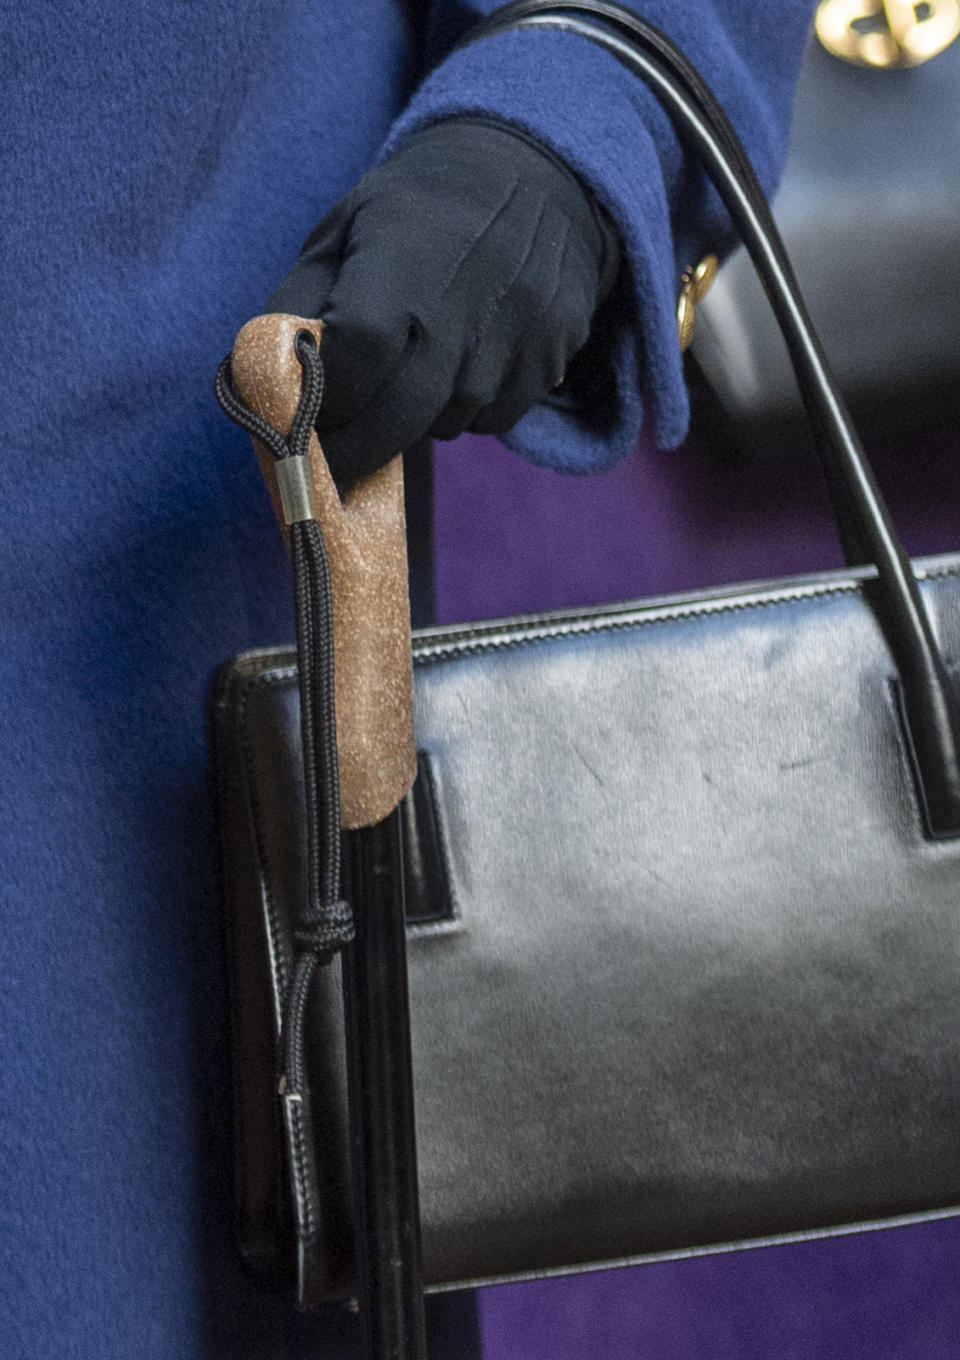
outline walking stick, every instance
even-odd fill
[[[352,1187],[358,1282],[366,1360],[426,1360],[416,1152],[407,988],[403,865],[398,806],[416,776],[402,470],[400,457],[339,496],[312,428],[322,396],[321,322],[271,314],[245,325],[218,377],[218,397],[228,414],[250,432],[292,554],[297,614],[299,684],[310,853],[308,909],[294,931],[298,949],[284,1014],[280,1087],[289,1148],[310,1135],[310,1104],[305,1049],[309,991],[316,971],[341,953],[344,996]],[[298,1232],[301,1298],[307,1290],[307,1244],[320,1213],[315,1186],[293,1155],[291,1177]]]

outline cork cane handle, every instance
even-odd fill
[[[335,665],[335,693],[343,827],[352,829],[380,822],[395,808],[413,783],[416,771],[402,462],[400,456],[350,489],[342,501],[328,470],[317,436],[311,435],[309,453],[316,513],[324,538],[331,571]],[[322,322],[280,314],[255,317],[237,334],[232,357],[233,382],[240,400],[286,435],[290,428],[299,398],[302,373],[293,346],[298,331],[306,329],[322,344]],[[283,519],[272,454],[257,439],[252,440],[281,526]]]

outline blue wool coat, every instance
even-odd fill
[[[451,44],[490,3],[439,0],[417,12],[395,0],[61,0],[56,6],[0,4],[3,349],[0,458],[2,671],[0,832],[4,958],[0,1029],[3,1038],[0,1355],[21,1360],[170,1360],[300,1354],[289,1312],[240,1276],[231,1241],[225,1053],[202,714],[209,673],[229,653],[292,636],[287,563],[247,442],[217,411],[211,376],[241,323],[260,310],[314,222],[410,129],[458,112],[487,113],[520,123],[568,159],[620,224],[627,259],[614,322],[592,342],[593,396],[575,413],[532,411],[513,432],[523,456],[574,472],[609,466],[633,448],[645,406],[663,445],[681,440],[687,415],[672,313],[680,269],[725,237],[718,206],[688,169],[656,100],[613,60],[576,36],[539,32],[500,37],[445,58]],[[809,16],[807,0],[645,0],[642,11],[679,39],[725,101],[769,187],[783,159],[793,81]]]

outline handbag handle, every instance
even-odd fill
[[[960,834],[960,705],[920,595],[918,584],[816,335],[767,201],[739,138],[707,84],[670,39],[626,7],[609,0],[513,0],[468,33],[461,46],[510,30],[553,28],[579,35],[607,50],[655,91],[682,139],[696,151],[750,255],[785,338],[814,438],[848,564],[874,563],[878,578],[868,591],[898,672],[902,715],[929,836],[943,838]]]

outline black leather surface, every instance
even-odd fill
[[[784,584],[416,636],[417,743],[431,758],[456,910],[451,920],[411,927],[409,956],[425,1263],[431,1284],[528,1274],[928,1212],[960,1204],[960,843],[925,840],[897,710],[891,661],[852,572]],[[230,873],[231,913],[252,936],[233,954],[241,1056],[256,1048],[265,1082],[260,1092],[247,1064],[238,1093],[244,1217],[249,1240],[267,1239],[276,1163],[266,1143],[277,1097],[255,1017],[272,1016],[263,936],[282,957],[287,904],[298,890],[296,698],[289,652],[240,657],[221,684],[216,712],[226,838],[256,870],[253,886]],[[332,1293],[347,1287],[344,1113],[334,972],[316,999],[314,1092]],[[960,654],[960,557],[931,562],[923,591],[948,658]]]
[[[798,85],[790,155],[773,209],[819,334],[840,384],[849,398],[898,400],[919,390],[953,396],[960,367],[960,320],[956,303],[957,256],[960,241],[960,41],[925,65],[909,72],[859,69],[839,61],[812,42]],[[693,352],[727,410],[740,421],[777,417],[804,420],[788,355],[752,267],[742,248],[723,268],[709,296],[698,309]]]
[[[409,923],[440,922],[454,917],[455,907],[450,880],[449,859],[441,812],[438,801],[436,784],[429,756],[419,751],[416,781],[408,797],[404,799],[400,811],[402,828],[405,913]]]

